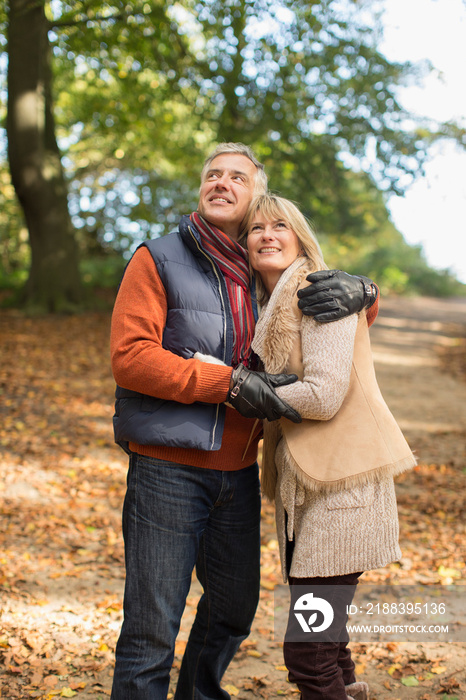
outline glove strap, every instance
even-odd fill
[[[374,304],[378,297],[378,287],[368,278],[360,275],[360,279],[363,285],[364,291],[364,308],[368,309]]]
[[[235,383],[229,394],[229,398],[235,398],[237,397],[246,378],[243,371],[241,365],[238,369],[238,377],[234,379]]]

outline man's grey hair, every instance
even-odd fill
[[[255,180],[255,186],[254,195],[266,194],[267,190],[267,177],[263,164],[259,162],[252,149],[248,146],[242,143],[236,142],[225,142],[219,144],[211,154],[205,160],[201,174],[201,183],[203,183],[210,165],[214,158],[220,155],[230,153],[245,156],[256,166],[257,170]]]

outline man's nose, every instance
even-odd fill
[[[225,189],[227,189],[228,183],[228,175],[225,173],[223,174],[217,178],[216,182],[216,186]]]

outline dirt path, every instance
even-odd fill
[[[0,388],[4,387],[0,407],[0,494],[0,598],[2,609],[0,632],[0,697],[7,699],[69,697],[85,700],[109,697],[114,647],[120,625],[123,582],[123,550],[120,531],[120,515],[126,475],[126,458],[113,446],[111,429],[113,383],[103,353],[108,339],[109,315],[97,314],[79,318],[25,320],[17,314],[1,312],[0,317]],[[367,577],[374,582],[465,584],[466,576],[464,493],[466,485],[466,382],[458,372],[457,351],[466,335],[466,301],[418,299],[408,301],[387,299],[371,333],[380,386],[419,459],[420,467],[397,481],[403,561]],[[466,644],[396,643],[353,644],[358,673],[371,687],[371,700],[459,700],[466,697]],[[226,674],[225,685],[233,697],[248,700],[252,698],[297,697],[296,689],[287,682],[280,641],[273,638],[274,587],[281,583],[272,509],[264,505],[262,537],[262,577],[261,600],[251,636],[241,648]],[[179,666],[199,591],[194,581],[176,650],[173,679]],[[452,372],[446,371],[442,351]]]
[[[441,300],[424,298],[406,301],[385,300],[378,320],[371,331],[372,344],[379,383],[385,398],[421,461],[430,463],[466,466],[466,382],[460,381],[457,374],[448,372],[450,363],[446,357],[442,362],[442,352],[447,354],[459,347],[458,339],[466,336],[466,300]]]

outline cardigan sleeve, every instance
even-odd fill
[[[344,399],[349,387],[355,337],[359,315],[355,314],[329,324],[321,324],[303,315],[301,325],[301,336],[304,374],[303,380],[277,389],[277,394],[299,412],[303,419],[329,420],[337,413]]]
[[[166,293],[149,251],[143,247],[136,252],[128,266],[118,292],[112,316],[110,345],[112,371],[117,384],[124,388],[154,397],[188,404],[197,401],[209,403],[221,403],[227,399],[232,368],[211,364],[195,359],[185,359],[163,348],[162,341],[167,314],[167,304]]]

